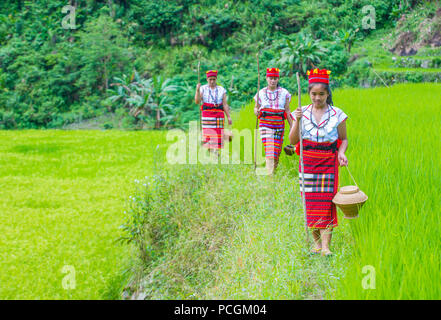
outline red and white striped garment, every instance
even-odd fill
[[[305,195],[307,227],[312,228],[316,228],[320,229],[336,227],[338,224],[336,207],[332,200],[337,192],[338,186],[338,172],[337,141],[333,142],[316,142],[308,140],[303,140],[303,155],[305,186],[302,185],[301,166],[299,162],[299,179],[301,196]]]

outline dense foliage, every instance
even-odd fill
[[[70,123],[108,114],[117,115],[124,127],[147,128],[167,125],[180,126],[187,121],[198,117],[198,111],[192,99],[197,78],[197,56],[201,52],[201,79],[205,80],[203,71],[214,68],[219,70],[219,83],[229,91],[229,102],[236,109],[250,99],[256,89],[257,80],[255,56],[259,51],[261,64],[264,68],[271,63],[286,62],[285,76],[292,76],[295,70],[314,66],[331,68],[337,84],[359,85],[341,76],[347,71],[351,45],[370,34],[372,29],[362,29],[363,6],[370,5],[376,7],[376,29],[391,27],[402,13],[416,5],[416,1],[360,0],[347,1],[268,0],[219,1],[209,0],[158,0],[154,1],[134,0],[74,0],[66,1],[42,0],[37,2],[17,0],[0,2],[0,128],[42,128],[61,127]],[[110,99],[115,93],[117,78],[131,77],[136,72],[145,82],[159,76],[176,90],[161,101],[162,108],[149,104],[149,108],[163,111],[134,114],[123,99]],[[303,43],[298,41],[300,32],[316,47],[327,49],[328,54],[317,54],[306,48],[292,47]],[[65,4],[75,7],[75,29],[63,28],[62,23],[72,11],[62,11]],[[291,90],[296,90],[295,82],[285,77],[281,84]]]

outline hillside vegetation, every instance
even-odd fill
[[[293,92],[296,88],[292,77],[297,70],[303,74],[310,66],[325,67],[333,70],[333,86],[361,86],[383,85],[375,74],[371,72],[371,67],[380,63],[382,70],[393,67],[392,54],[381,39],[396,29],[400,34],[410,30],[419,30],[422,24],[434,32],[433,38],[424,31],[412,33],[410,44],[417,43],[413,51],[433,50],[428,55],[439,56],[437,32],[439,24],[436,2],[369,0],[332,1],[280,0],[213,1],[176,0],[168,1],[116,0],[98,1],[74,0],[68,1],[75,9],[75,19],[70,27],[72,10],[62,11],[66,3],[53,0],[30,1],[15,0],[0,3],[0,129],[27,128],[77,128],[85,119],[96,118],[99,128],[127,128],[180,127],[199,115],[193,101],[199,53],[203,80],[205,70],[215,68],[220,70],[219,83],[228,89],[230,105],[235,109],[247,103],[257,88],[256,53],[260,52],[262,77],[266,66],[278,65],[283,73],[282,84]],[[439,81],[439,60],[431,60],[428,68],[435,68],[433,73],[421,73],[411,70],[395,74],[391,69],[382,74],[388,84],[398,81]],[[370,13],[363,9],[366,5],[375,7],[375,29],[362,27]],[[397,66],[411,67],[400,60]]]

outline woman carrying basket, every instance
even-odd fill
[[[298,155],[299,135],[299,120],[302,119],[303,156],[304,172],[304,191],[300,177],[300,190],[304,192],[306,207],[306,219],[307,225],[312,231],[315,246],[311,253],[320,253],[327,256],[332,254],[329,248],[333,228],[338,225],[336,207],[332,200],[338,190],[338,166],[347,166],[348,161],[345,155],[348,144],[346,129],[346,123],[347,115],[340,109],[333,106],[332,95],[329,85],[329,75],[332,71],[315,69],[307,72],[309,82],[308,91],[312,104],[298,108],[291,114],[294,124],[290,132],[289,137],[291,144],[297,144],[296,150]],[[299,172],[301,172],[301,166],[299,162]]]
[[[279,86],[279,68],[267,68],[266,74],[266,78],[268,86],[260,90],[254,98],[255,102],[254,113],[259,119],[259,127],[260,133],[265,150],[266,166],[269,175],[274,173],[278,165],[280,155],[282,148],[284,135],[285,121],[286,118],[292,128],[292,119],[286,116],[290,114],[289,104],[291,99],[291,94],[285,89]]]
[[[202,86],[199,82],[196,87],[195,100],[196,104],[200,104],[202,101],[201,110],[201,120],[203,141],[203,146],[212,151],[218,152],[216,150],[223,148],[224,122],[224,111],[227,117],[229,125],[233,125],[229,111],[229,107],[227,103],[226,90],[221,86],[217,85],[217,70],[210,70],[206,72],[207,80],[207,84]]]

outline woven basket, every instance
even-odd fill
[[[285,153],[289,156],[293,155],[295,153],[295,149],[293,145],[286,145],[284,148]]]
[[[348,219],[353,219],[358,217],[358,213],[361,208],[367,200],[369,198],[356,186],[345,186],[340,188],[340,189],[333,199],[332,201],[339,207],[344,214],[344,217]]]

